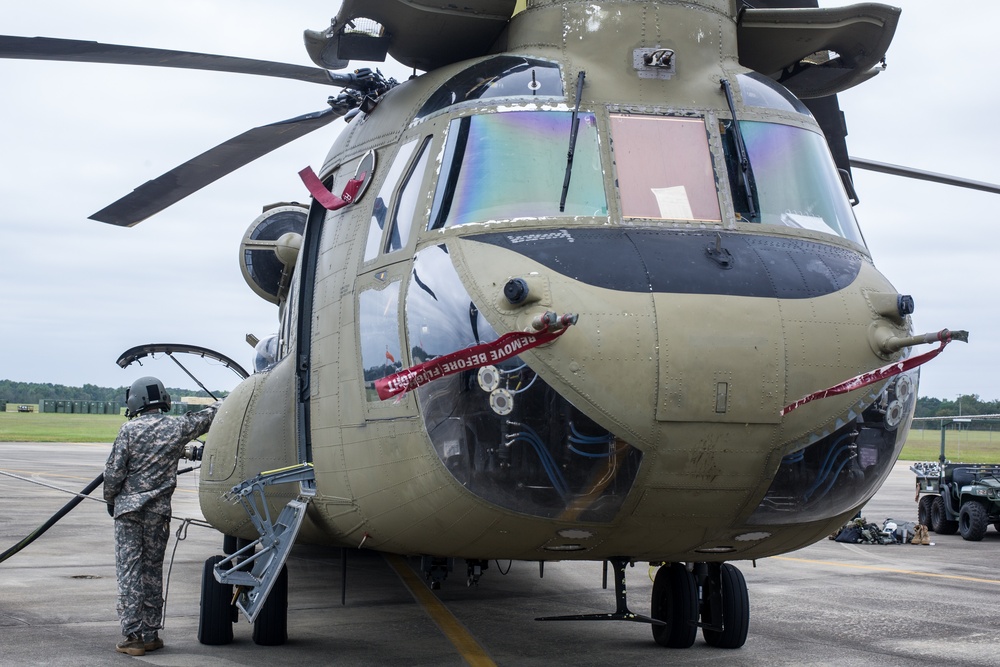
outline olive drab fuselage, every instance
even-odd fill
[[[696,561],[754,559],[794,550],[830,533],[874,494],[892,467],[912,417],[917,377],[914,372],[780,414],[794,400],[895,360],[870,343],[873,326],[908,336],[909,317],[888,315],[877,300],[896,291],[872,264],[823,136],[805,107],[779,85],[738,65],[735,20],[728,0],[682,3],[533,3],[510,21],[502,52],[445,66],[405,82],[349,121],[318,174],[335,195],[356,175],[367,181],[358,201],[333,212],[312,204],[281,324],[277,362],[245,380],[225,401],[209,436],[201,474],[201,502],[206,518],[228,535],[257,536],[243,509],[221,498],[230,487],[261,472],[305,461],[315,464],[316,490],[300,540],[400,553],[470,558]],[[559,339],[498,364],[459,370],[394,399],[378,400],[373,382],[420,363],[521,330],[547,311],[580,316]],[[268,488],[273,513],[299,492],[295,484]],[[752,171],[745,179],[740,164],[742,142]],[[650,68],[643,57],[664,58],[670,59]],[[504,292],[513,280],[521,300]]]

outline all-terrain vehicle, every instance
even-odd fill
[[[1000,532],[1000,464],[940,463],[916,463],[910,468],[917,476],[918,522],[943,535],[948,535],[960,532],[964,539],[972,541],[982,540],[990,523]]]

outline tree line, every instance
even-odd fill
[[[925,397],[919,397],[916,404],[915,417],[962,416],[1000,414],[1000,400],[984,401],[976,394],[960,395],[953,399],[944,399]]]
[[[81,387],[67,386],[61,384],[17,382],[9,380],[0,380],[0,399],[13,404],[39,404],[43,400],[71,400],[116,402],[124,406],[126,386],[114,388],[101,387],[91,384],[85,384]],[[208,393],[203,390],[195,390],[166,387],[167,393],[176,400],[183,396],[209,397]],[[215,395],[221,398],[229,393],[216,391]]]

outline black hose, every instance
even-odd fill
[[[103,483],[105,473],[101,473],[64,506],[54,514],[43,524],[37,528],[12,547],[0,554],[0,564],[30,544],[43,534],[64,516],[72,510],[87,496]],[[183,474],[198,468],[195,466],[179,470],[177,474]]]
[[[77,505],[94,490],[104,482],[104,473],[102,473],[87,485],[84,489],[44,523],[33,531],[12,547],[0,554],[0,564],[27,546],[44,533]]]

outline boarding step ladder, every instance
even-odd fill
[[[214,576],[219,583],[236,586],[236,605],[250,623],[254,622],[274,584],[289,554],[306,513],[306,507],[315,493],[315,479],[313,466],[310,462],[262,473],[233,487],[225,496],[229,501],[241,503],[261,537],[214,565]],[[272,521],[264,491],[264,486],[294,482],[300,483],[300,493],[298,498],[289,502],[279,514],[276,520]]]

